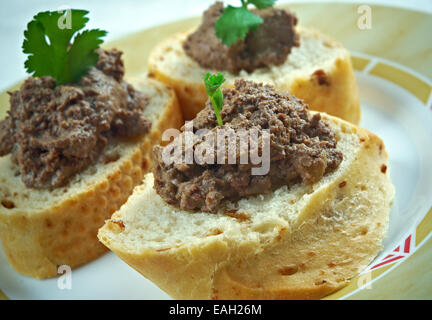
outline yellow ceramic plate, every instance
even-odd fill
[[[395,204],[391,212],[388,235],[384,242],[384,249],[368,268],[346,287],[326,298],[333,299],[411,299],[432,298],[432,167],[432,109],[432,44],[429,37],[432,27],[432,16],[419,12],[390,7],[372,6],[366,8],[351,4],[317,3],[289,5],[296,12],[302,25],[315,28],[338,40],[351,51],[360,93],[363,115],[362,126],[376,133],[384,140],[390,156],[390,173],[396,188]],[[74,270],[71,277],[39,281],[16,274],[7,263],[5,256],[0,249],[0,290],[0,299],[4,297],[30,299],[166,299],[168,296],[113,255],[109,254],[85,266]],[[162,39],[174,33],[191,28],[199,23],[199,17],[165,25],[142,31],[109,44],[108,47],[117,47],[123,50],[128,75],[144,74],[146,70],[146,62],[151,48]],[[8,97],[4,92],[0,97],[0,118],[8,108]],[[363,16],[369,10],[372,16],[370,30]]]

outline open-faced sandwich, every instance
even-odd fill
[[[190,120],[203,108],[207,97],[200,77],[207,72],[224,71],[226,79],[225,87],[233,87],[236,79],[245,79],[270,84],[280,91],[287,91],[306,102],[311,109],[328,113],[358,125],[361,116],[358,92],[349,53],[343,46],[334,40],[318,32],[297,25],[297,17],[287,10],[272,7],[273,1],[242,1],[242,7],[224,6],[222,2],[217,2],[204,12],[201,24],[196,30],[176,34],[158,45],[152,52],[149,61],[149,75],[175,88],[185,120]],[[256,9],[249,11],[249,5],[255,4]]]
[[[205,76],[205,87],[210,99],[192,122],[187,122],[171,143],[163,147],[154,147],[155,168],[145,176],[143,185],[136,187],[130,198],[99,231],[98,238],[123,260],[174,298],[181,299],[313,299],[320,298],[340,288],[367,266],[378,253],[387,230],[389,214],[394,192],[387,168],[387,155],[383,142],[375,135],[346,121],[323,113],[311,112],[302,101],[269,85],[236,79],[234,87],[220,91],[223,75]]]
[[[105,32],[97,29],[84,31],[76,35],[72,44],[71,37],[87,23],[87,11],[72,10],[72,28],[59,29],[58,22],[63,13],[42,11],[28,25],[23,46],[24,52],[30,55],[26,63],[27,70],[34,74],[21,85],[19,90],[10,93],[10,109],[6,118],[0,122],[0,236],[3,247],[10,264],[20,273],[38,278],[55,277],[59,265],[77,266],[101,255],[106,249],[97,239],[97,230],[126,200],[151,166],[150,152],[152,145],[160,142],[161,134],[165,129],[179,127],[183,121],[174,91],[152,79],[134,79],[133,85],[123,80],[124,68],[120,51],[98,49]]]

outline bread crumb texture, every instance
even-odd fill
[[[314,30],[297,27],[300,39],[300,46],[293,48],[284,64],[267,68],[261,68],[249,73],[242,71],[236,75],[225,71],[226,82],[223,87],[233,87],[235,80],[240,78],[273,85],[280,91],[288,91],[293,95],[304,100],[312,110],[323,112],[339,117],[355,124],[360,123],[361,113],[357,86],[349,53],[343,46],[336,41]],[[217,71],[202,68],[184,52],[182,45],[190,32],[176,34],[160,43],[152,52],[149,59],[149,74],[174,88],[177,94],[185,121],[193,118],[202,109],[207,99],[202,77],[206,72],[216,73]]]
[[[146,117],[152,121],[152,129],[149,134],[133,139],[112,141],[97,162],[72,178],[66,186],[50,190],[28,188],[22,183],[16,167],[8,156],[0,158],[0,236],[3,247],[9,262],[17,272],[37,278],[44,278],[56,276],[58,266],[65,264],[74,267],[90,261],[107,251],[97,238],[97,231],[103,224],[127,199],[134,187],[140,183],[152,164],[150,153],[151,146],[160,141],[161,133],[168,128],[178,128],[184,122],[174,92],[155,80],[141,79],[130,79],[136,88],[152,98],[144,112]]]
[[[374,135],[342,120],[323,114],[335,131],[338,142],[337,148],[343,152],[344,160],[336,171],[326,175],[321,181],[311,186],[300,183],[289,188],[284,186],[272,193],[242,199],[237,204],[229,203],[216,214],[197,212],[186,212],[166,204],[154,191],[152,173],[145,176],[143,185],[137,186],[129,199],[99,231],[99,239],[122,259],[174,298],[183,299],[315,299],[320,298],[342,287],[369,264],[379,251],[387,229],[389,211],[394,192],[388,172],[382,172],[381,166],[387,163],[387,156],[381,140]]]

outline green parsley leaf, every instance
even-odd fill
[[[220,87],[225,81],[224,74],[220,73],[216,75],[212,75],[209,73],[203,76],[204,83],[206,91],[209,96],[211,102],[213,106],[218,123],[219,126],[223,126],[223,122],[220,113],[223,107],[223,95],[222,91]]]
[[[242,0],[242,7],[235,7],[228,5],[224,10],[221,16],[215,23],[215,28],[216,36],[221,39],[222,43],[229,46],[235,43],[240,39],[244,39],[248,33],[248,32],[256,30],[263,22],[262,18],[254,14],[248,10],[248,5],[252,4],[259,9],[263,9],[272,6],[277,0]]]
[[[65,28],[61,29],[59,26],[59,20],[63,17],[64,13],[55,11],[51,12],[47,11],[37,14],[27,26],[27,30],[24,33],[23,52],[29,55],[25,63],[26,70],[35,77],[39,77],[49,75],[55,79],[57,84],[70,83],[78,82],[83,75],[93,66],[97,63],[98,55],[94,52],[104,40],[100,39],[105,36],[108,32],[97,29],[89,30],[76,34],[73,44],[71,40],[75,33],[83,28],[89,20],[86,16],[89,12],[84,10],[71,10],[71,28]]]
[[[262,18],[254,14],[244,7],[234,7],[230,5],[224,9],[222,16],[216,21],[215,26],[216,36],[220,38],[223,44],[229,46],[237,42],[238,39],[244,39],[249,31],[257,29],[263,22]]]
[[[272,6],[275,4],[276,0],[249,0],[248,2],[249,4],[253,4],[257,9],[264,9]]]
[[[97,29],[90,30],[86,30],[76,36],[67,56],[65,67],[66,74],[70,75],[71,79],[79,79],[88,72],[89,69],[96,64],[99,58],[97,53],[95,51],[104,41],[100,38],[106,35],[105,31]]]
[[[225,74],[219,73],[216,75],[212,75],[208,73],[204,76],[203,77],[205,86],[207,94],[211,96],[212,95],[213,95],[218,88],[225,82],[224,75]]]

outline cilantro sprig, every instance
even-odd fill
[[[225,81],[224,74],[220,73],[216,75],[212,75],[209,73],[203,76],[204,83],[206,91],[208,95],[213,106],[214,110],[217,120],[219,126],[223,125],[222,119],[220,113],[223,107],[223,95],[222,91],[220,87]]]
[[[70,17],[71,25],[63,28],[60,25],[60,19],[64,18],[64,12],[51,11],[41,12],[34,16],[32,21],[28,23],[27,29],[24,33],[23,52],[29,55],[25,63],[26,71],[36,77],[46,76],[48,75],[54,77],[56,84],[73,83],[78,82],[82,76],[88,72],[88,70],[96,64],[98,60],[98,55],[95,51],[103,41],[101,38],[105,36],[108,32],[98,29],[86,30],[80,33],[76,34],[76,32],[84,28],[89,19],[85,16],[90,12],[83,10],[70,10]],[[70,41],[75,34],[73,42]]]
[[[263,19],[248,10],[248,5],[253,5],[258,9],[262,9],[273,6],[276,0],[241,0],[242,6],[240,7],[236,7],[229,5],[225,8],[222,15],[215,23],[215,28],[216,36],[220,38],[223,44],[229,46],[237,42],[238,39],[244,39],[249,31],[254,31],[263,23]]]

